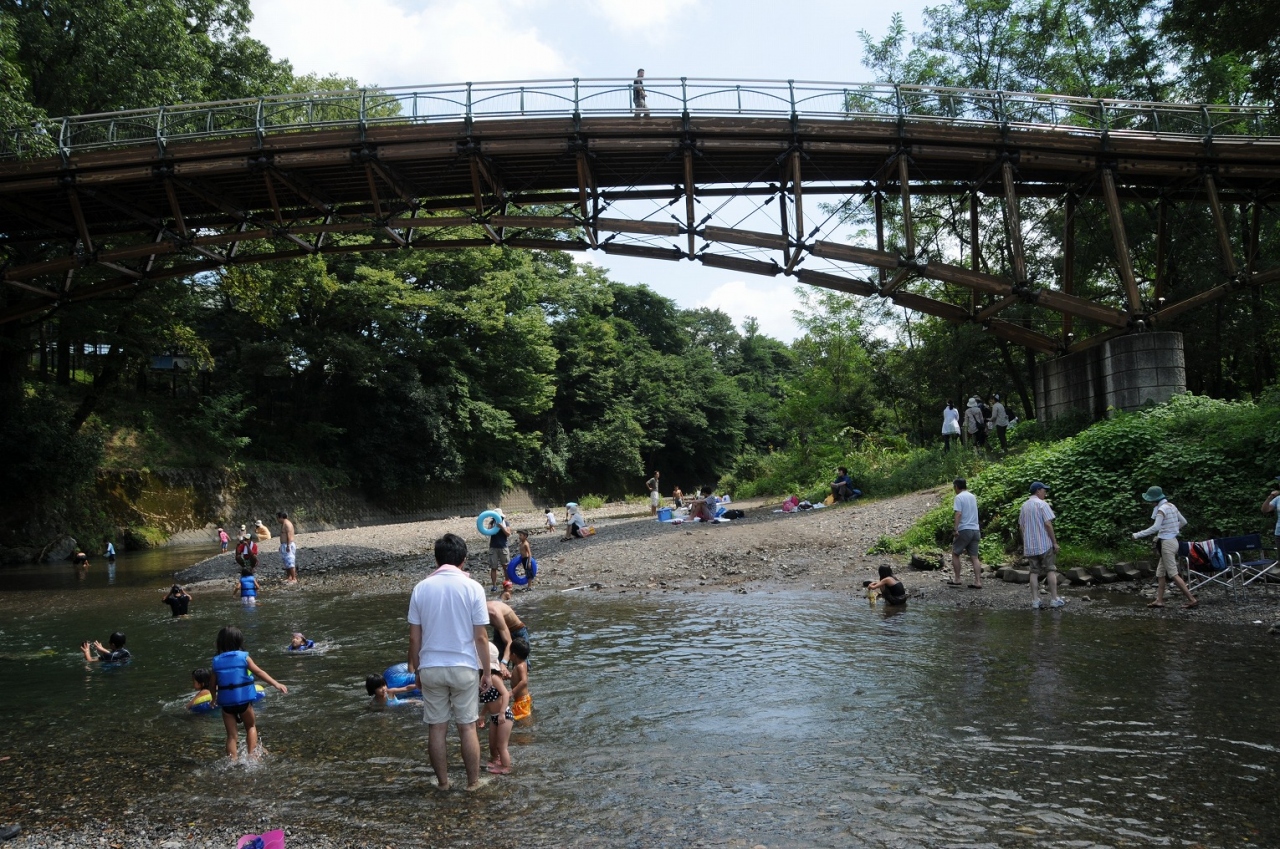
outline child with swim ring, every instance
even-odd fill
[[[511,773],[512,761],[508,748],[508,744],[514,719],[510,705],[510,695],[503,681],[505,670],[500,661],[500,655],[496,644],[489,643],[490,664],[492,675],[489,689],[480,691],[479,700],[481,705],[480,722],[488,712],[488,738],[490,758],[486,768],[490,773],[503,775]]]
[[[525,640],[517,638],[512,641],[509,650],[511,658],[515,661],[511,668],[511,687],[512,713],[514,722],[525,719],[531,715],[532,705],[531,694],[529,688],[529,676],[527,660],[529,655],[529,645]]]
[[[213,680],[213,675],[211,670],[207,668],[200,668],[192,671],[192,684],[195,692],[192,698],[186,705],[187,710],[193,712],[205,712],[213,708],[213,696],[211,688]]]
[[[212,659],[215,703],[222,708],[224,727],[226,731],[226,752],[233,761],[238,757],[238,737],[237,724],[244,724],[246,732],[246,751],[249,757],[255,759],[259,756],[258,739],[253,703],[259,697],[255,685],[255,676],[284,694],[288,693],[287,687],[276,681],[258,666],[243,648],[244,640],[242,632],[234,626],[224,626],[218,633],[216,640],[217,655]]]
[[[366,691],[371,697],[370,708],[381,709],[393,705],[402,704],[411,701],[420,702],[420,699],[399,697],[418,689],[417,683],[398,687],[389,687],[383,675],[373,674],[366,677]]]
[[[314,648],[315,644],[313,640],[308,639],[300,632],[295,632],[292,636],[288,651],[295,652],[306,651]]]

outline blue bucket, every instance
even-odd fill
[[[672,508],[663,507],[658,510],[657,517],[657,521],[666,522],[672,519]]]

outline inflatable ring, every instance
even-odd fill
[[[478,516],[476,522],[477,530],[485,536],[494,536],[500,531],[500,525],[504,520],[502,515],[497,510],[486,510]],[[486,527],[486,520],[493,519],[494,523],[492,527]]]
[[[505,570],[507,577],[513,584],[521,586],[528,584],[537,575],[537,563],[536,558],[531,557],[527,566],[524,570],[524,576],[520,572],[520,567],[524,560],[523,556],[516,556],[507,565]]]
[[[212,711],[215,707],[211,693],[206,692],[201,695],[196,697],[190,705],[188,709],[191,713],[206,713]]]
[[[408,671],[408,662],[401,662],[388,667],[382,675],[388,688],[392,688],[408,686],[415,686],[414,690],[401,694],[400,698],[411,697],[421,697],[421,691],[417,686],[417,679],[415,674]]]

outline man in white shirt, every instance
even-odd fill
[[[998,437],[1002,452],[1007,453],[1007,433],[1010,423],[1006,408],[1003,404],[1001,396],[997,394],[992,396],[991,413],[991,423]]]
[[[952,564],[955,578],[947,583],[952,586],[962,586],[961,554],[967,554],[971,562],[974,578],[969,587],[975,589],[981,589],[981,564],[979,551],[980,533],[976,497],[967,490],[967,482],[962,478],[958,478],[953,481],[953,487],[956,494],[953,504],[954,532],[952,552]]]
[[[1273,488],[1262,504],[1261,510],[1263,514],[1275,514],[1277,518],[1277,522],[1274,531],[1276,546],[1280,550],[1280,489]],[[1273,484],[1280,484],[1280,475],[1273,480]]]
[[[410,672],[415,670],[423,693],[424,721],[429,725],[429,758],[441,790],[449,787],[446,741],[448,722],[451,715],[458,729],[469,791],[480,787],[480,747],[475,724],[479,716],[479,692],[491,687],[487,627],[489,620],[483,587],[459,567],[466,562],[467,548],[464,539],[448,533],[435,542],[434,553],[438,568],[414,587],[408,611],[410,641],[407,660]]]
[[[1155,534],[1158,538],[1160,561],[1156,573],[1158,581],[1156,599],[1148,607],[1163,608],[1167,581],[1172,580],[1187,598],[1182,608],[1191,609],[1198,605],[1198,601],[1179,574],[1177,566],[1178,533],[1188,523],[1176,506],[1167,499],[1160,486],[1151,486],[1142,497],[1146,502],[1157,504],[1152,514],[1153,524],[1148,528],[1131,535],[1135,540]]]

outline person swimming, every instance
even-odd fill
[[[295,632],[292,636],[288,651],[296,652],[309,650],[315,648],[315,644],[313,640],[305,638],[301,632]]]

